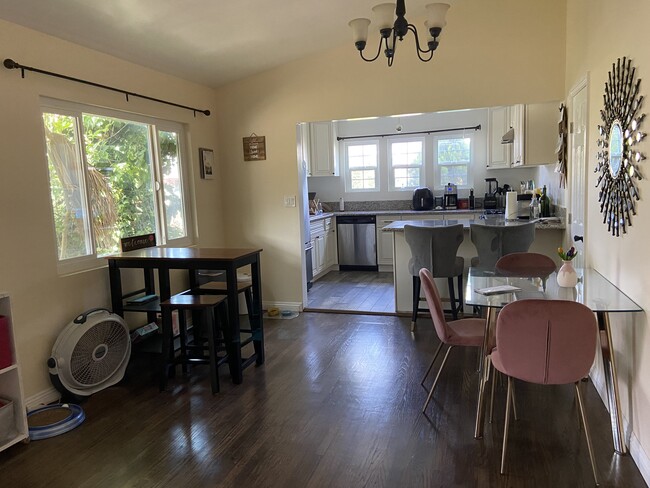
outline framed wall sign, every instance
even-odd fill
[[[205,148],[199,148],[200,170],[200,175],[202,179],[213,179],[214,177],[213,173],[214,169],[214,154],[213,150]]]
[[[604,104],[601,114],[602,125],[598,125],[599,137],[597,141],[598,148],[596,172],[599,173],[596,186],[600,187],[599,196],[600,210],[603,215],[603,220],[611,234],[617,236],[626,232],[631,223],[632,215],[636,215],[636,203],[640,198],[636,182],[642,178],[639,169],[639,164],[646,156],[638,150],[637,144],[643,140],[646,134],[640,130],[645,115],[640,110],[644,97],[639,94],[641,80],[635,78],[636,68],[631,67],[631,60],[624,58],[613,64],[606,83],[603,96]]]
[[[247,161],[266,160],[265,136],[258,136],[254,133],[249,137],[244,137],[243,140],[244,160]]]

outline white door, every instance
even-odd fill
[[[578,252],[574,262],[574,267],[584,267],[586,262],[585,255],[585,248],[583,239],[585,234],[585,209],[587,193],[587,173],[586,168],[587,154],[588,100],[587,92],[588,80],[586,76],[570,91],[569,98],[570,107],[569,118],[569,147],[568,178],[570,190],[570,209],[567,228],[570,242],[565,245],[569,246],[574,245]]]

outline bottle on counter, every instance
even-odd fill
[[[542,195],[540,199],[540,217],[550,217],[550,200],[548,196],[547,195],[546,185],[543,185]]]
[[[469,209],[473,210],[474,208],[475,210],[475,203],[474,192],[473,188],[470,189],[469,200]]]
[[[531,198],[531,202],[529,206],[530,214],[530,219],[538,219],[540,216],[540,208],[539,195],[533,195],[533,198]]]
[[[343,212],[344,210],[344,200],[342,196],[339,200],[339,211]]]

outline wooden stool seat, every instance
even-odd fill
[[[218,356],[219,352],[226,351],[227,327],[223,327],[227,320],[227,297],[223,295],[192,295],[184,292],[173,296],[160,304],[161,308],[163,324],[163,346],[161,380],[160,387],[161,391],[165,389],[168,376],[171,368],[180,363],[183,367],[183,373],[187,372],[187,364],[209,364],[210,368],[211,385],[213,395],[219,391],[218,366],[228,361],[228,355]],[[193,311],[194,317],[200,321],[202,330],[207,332],[207,345],[197,336],[198,324],[194,322],[193,333],[193,342],[188,342],[188,333],[185,311]],[[177,358],[173,346],[172,314],[173,310],[180,310],[179,317],[180,356]],[[221,338],[220,331],[225,337]]]
[[[227,282],[212,281],[203,284],[198,287],[198,292],[213,292],[216,294],[220,294],[219,292],[225,294],[227,291]],[[252,288],[252,281],[238,281],[237,286],[237,292],[240,293]]]

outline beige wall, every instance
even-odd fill
[[[217,148],[216,117],[193,116],[191,112],[137,99],[128,102],[119,94],[32,73],[21,79],[19,71],[0,69],[0,289],[11,294],[16,338],[26,395],[34,395],[50,387],[46,364],[56,337],[65,325],[82,311],[99,306],[110,306],[107,268],[68,276],[58,276],[56,265],[56,247],[49,197],[49,186],[39,101],[39,96],[45,96],[139,113],[184,123],[189,130],[192,177],[202,244],[217,245],[222,243],[222,215],[220,179],[210,181],[200,180],[197,169],[198,147]],[[206,108],[218,113],[213,90],[145,69],[87,49],[0,20],[0,44],[3,58],[9,57],[22,64],[78,77],[191,106]]]
[[[441,45],[434,61],[422,64],[416,57],[412,40],[407,38],[398,48],[395,64],[389,70],[384,62],[366,63],[359,58],[352,42],[315,57],[298,61],[219,89],[219,115],[220,157],[224,170],[227,238],[230,245],[259,245],[264,248],[263,259],[264,300],[272,302],[301,302],[301,244],[299,232],[300,209],[283,207],[283,195],[296,195],[298,190],[295,126],[297,122],[490,106],[526,102],[537,102],[564,99],[565,2],[561,0],[542,2],[536,1],[501,0],[492,2],[458,2],[449,12],[447,29],[443,32]],[[267,137],[267,161],[243,162],[242,138],[253,133]]]
[[[569,0],[567,10],[567,60],[565,89],[567,93],[585,73],[589,74],[588,170],[587,223],[585,241],[588,262],[646,310],[650,308],[649,286],[650,264],[647,258],[647,247],[650,240],[650,228],[647,224],[650,213],[647,203],[650,184],[647,179],[638,182],[642,200],[638,204],[638,215],[633,216],[632,226],[626,235],[616,238],[608,234],[599,211],[596,176],[593,172],[597,161],[597,125],[601,123],[602,96],[608,72],[617,58],[625,56],[631,58],[641,80],[641,94],[648,97],[650,88],[650,51],[648,47],[647,21],[650,17],[650,2],[627,0],[617,2]],[[647,380],[650,374],[650,338],[646,313],[632,314],[613,314],[612,319],[623,411],[633,449],[641,448],[650,453],[650,416],[646,415],[650,407],[650,384]],[[646,142],[641,144],[641,151],[650,157],[650,148]],[[648,176],[647,162],[640,164],[643,175]],[[648,113],[647,102],[640,112]],[[644,132],[650,130],[646,117]]]

